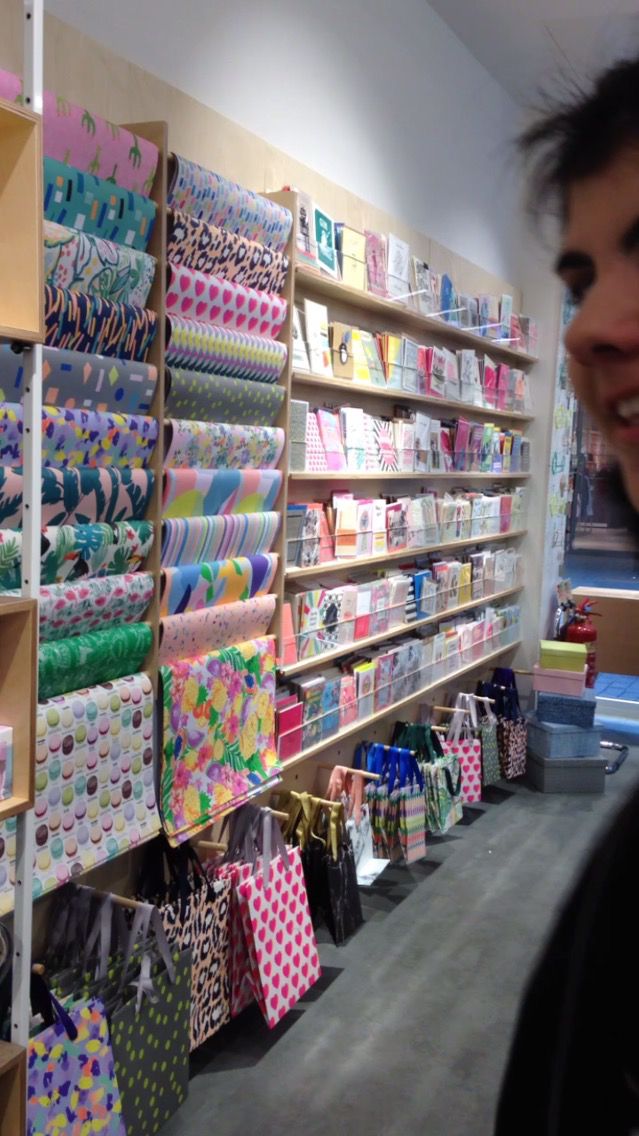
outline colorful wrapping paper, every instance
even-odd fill
[[[163,514],[164,518],[210,516],[273,510],[281,487],[282,473],[276,470],[234,470],[166,469],[164,475]]]
[[[262,337],[277,338],[286,318],[288,302],[278,295],[260,291],[179,265],[169,264],[169,276],[166,299],[166,310],[172,313]]]
[[[160,626],[159,663],[171,663],[177,660],[193,658],[208,651],[222,649],[265,634],[269,628],[275,612],[276,595],[267,595],[223,605],[219,607],[207,608],[164,617]]]
[[[165,455],[165,465],[175,468],[200,468],[269,469],[277,465],[284,446],[285,434],[282,429],[270,427],[246,426],[216,422],[200,422],[185,420],[170,419],[166,424],[168,428],[168,444]]]
[[[152,523],[147,521],[132,521],[113,524],[95,524],[72,526],[50,526],[43,529],[41,537],[41,584],[51,585],[79,579],[86,583],[90,577],[120,576],[141,566],[152,547],[154,534]],[[22,532],[0,529],[0,590],[20,589],[21,583]],[[137,610],[137,589],[130,589],[131,608]],[[96,598],[95,615],[100,613],[100,605]],[[73,617],[73,609],[65,610],[65,616]]]
[[[265,594],[270,590],[278,565],[278,557],[274,555],[259,555],[203,563],[164,568],[161,598],[161,615],[171,615],[245,600]]]
[[[168,210],[168,242],[167,257],[170,262],[265,292],[280,293],[285,287],[289,262],[287,256],[264,245],[215,226],[176,210]]]
[[[38,683],[38,698],[42,700],[77,689],[83,683],[91,685],[116,679],[139,670],[153,642],[153,634],[150,625],[145,623],[136,623],[132,625],[121,625],[102,630],[97,630],[52,642],[41,643],[39,650]]]
[[[42,470],[42,525],[72,523],[81,524],[99,521],[113,522],[144,517],[153,490],[153,474],[151,470],[107,469],[59,469],[47,468]],[[20,528],[22,517],[22,472],[9,467],[0,467],[0,528],[15,529]]]
[[[233,424],[251,424],[269,426],[274,424],[284,401],[285,388],[275,383],[265,383],[177,368],[166,368],[166,413],[192,420],[215,420]]]
[[[46,585],[40,588],[39,607],[40,643],[53,642],[67,637],[101,629],[105,625],[113,626],[134,623],[142,617],[153,597],[155,585],[153,576],[147,572],[136,572],[106,577],[83,578],[74,582]]]
[[[288,209],[225,178],[177,155],[171,155],[168,200],[169,206],[217,227],[236,233],[248,239],[268,246],[276,252],[284,252],[292,227],[292,214]]]
[[[110,859],[160,832],[160,824],[154,792],[154,693],[150,678],[145,674],[136,674],[47,700],[38,707],[36,732],[34,893],[36,897],[57,888],[80,873]],[[0,859],[0,915],[13,906],[13,885],[15,878],[15,818],[1,826]]]
[[[51,406],[127,414],[146,413],[150,410],[157,383],[157,368],[153,365],[89,354],[71,350],[43,347],[43,403]],[[20,400],[24,385],[24,367],[22,355],[16,355],[8,344],[0,346],[0,399],[9,402]]]
[[[270,552],[279,528],[280,516],[274,512],[210,517],[179,518],[162,521],[162,565],[166,567],[195,564],[207,561],[226,559],[241,555],[253,555]]]
[[[165,831],[173,844],[180,843],[273,782],[280,770],[274,738],[275,651],[273,638],[258,638],[231,648],[163,666],[161,670],[164,736],[161,778],[161,809]]]
[[[149,461],[158,438],[158,424],[155,418],[73,409],[62,409],[52,406],[42,406],[42,462],[45,467],[53,466],[59,469],[70,467],[123,467],[139,470]],[[2,403],[0,407],[0,462],[4,465],[22,465],[23,410],[20,403]]]
[[[145,307],[154,278],[156,265],[155,258],[146,253],[116,244],[103,238],[86,234],[68,226],[44,220],[44,282],[64,288],[95,295],[116,303],[122,302]]]
[[[92,296],[46,284],[45,289],[45,341],[46,345],[128,359],[144,360],[156,332],[157,316],[155,312],[123,303],[116,304],[97,296]]]
[[[287,358],[286,344],[176,315],[167,315],[167,331],[166,360],[169,365],[222,374],[267,383],[275,383],[281,374]]]
[[[146,249],[153,230],[157,207],[155,203],[148,198],[118,186],[113,182],[83,171],[52,158],[44,157],[44,212],[45,220],[72,227],[88,235],[93,235],[124,246],[142,251]]]
[[[152,188],[158,161],[158,150],[156,146],[123,127],[114,124],[46,90],[43,102],[43,149],[46,156],[111,181],[124,188],[148,197]],[[19,76],[0,70],[0,97],[16,103],[21,100],[22,82]]]

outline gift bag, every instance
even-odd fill
[[[497,731],[500,764],[502,776],[509,781],[526,773],[527,746],[527,723],[521,712],[515,677],[513,671],[508,668],[495,668],[490,688],[490,696],[495,699],[498,722]]]
[[[462,778],[461,796],[463,804],[473,804],[481,801],[482,777],[481,750],[481,739],[476,735],[477,717],[474,700],[463,693],[458,693],[455,704],[455,712],[452,716],[444,747],[445,752],[455,754],[459,761]]]
[[[301,816],[295,834],[301,838],[300,847],[311,916],[314,926],[323,920],[337,946],[341,945],[363,922],[354,854],[346,826],[345,811],[351,795],[342,789],[351,787],[353,780],[362,782],[362,778],[353,778],[351,772],[344,767],[335,767],[329,783],[326,801],[331,801],[338,791],[341,798],[330,805],[306,793],[291,793],[292,802],[299,801]]]
[[[399,834],[403,857],[406,863],[412,863],[426,856],[425,827],[425,805],[424,778],[413,752],[406,749],[398,749],[400,787],[399,788]]]
[[[482,765],[482,783],[484,787],[495,785],[501,778],[497,729],[497,719],[491,708],[491,700],[486,696],[479,694],[476,699],[479,712],[479,735],[481,743]]]

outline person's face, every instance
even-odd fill
[[[578,305],[578,310],[566,333],[565,342],[570,358],[570,372],[576,394],[620,461],[628,493],[635,507],[639,509],[639,147],[621,151],[603,172],[574,183],[569,191],[566,225],[557,270]]]

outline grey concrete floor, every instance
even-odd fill
[[[639,750],[634,750],[620,772],[607,779],[605,796],[544,796],[520,786],[492,792],[491,800],[466,813],[466,823],[430,845],[427,860],[411,869],[393,868],[365,900],[367,923],[342,949],[322,943],[323,982],[273,1032],[267,1029],[257,1012],[248,1011],[195,1054],[189,1098],[162,1132],[162,1136],[292,1136],[414,1136],[490,1136],[498,1091],[520,996],[527,974],[579,864],[607,819],[639,780]]]

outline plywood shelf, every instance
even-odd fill
[[[0,1136],[21,1136],[26,1130],[26,1049],[12,1043],[0,1041]]]
[[[301,291],[319,295],[331,300],[399,321],[407,328],[460,347],[470,347],[500,359],[506,360],[522,368],[534,365],[537,361],[537,357],[466,329],[456,327],[437,318],[423,315],[408,306],[353,288],[322,274],[317,270],[298,263],[295,268],[296,284]]]
[[[483,406],[478,406],[457,400],[449,400],[369,383],[358,382],[354,380],[327,377],[310,372],[294,371],[292,378],[293,384],[306,386],[322,391],[346,391],[357,396],[365,395],[414,405],[425,405],[436,409],[460,412],[466,415],[507,422],[529,423],[534,420],[534,416],[516,411],[500,410]]]
[[[37,601],[28,599],[0,597],[0,724],[13,727],[13,778],[10,796],[0,801],[0,820],[32,808],[34,797],[36,696],[37,668]]]
[[[42,341],[44,334],[43,288],[42,187],[42,130],[40,117],[20,106],[0,99],[0,341],[33,343]]]
[[[389,480],[416,481],[422,483],[428,483],[433,480],[474,482],[478,480],[483,481],[501,482],[505,480],[524,480],[530,477],[529,472],[517,473],[498,473],[451,471],[430,473],[383,471],[350,472],[346,470],[337,472],[289,472],[289,479],[293,481],[313,481],[317,482],[336,481],[340,482]]]

